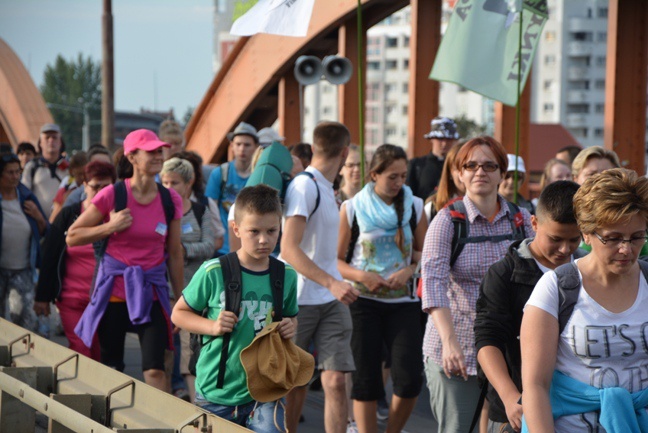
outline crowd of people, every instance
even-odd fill
[[[173,120],[163,121],[157,133],[142,129],[131,132],[115,155],[99,144],[84,152],[67,153],[58,125],[44,124],[36,147],[27,142],[0,154],[0,305],[2,316],[29,330],[46,334],[41,325],[56,310],[71,349],[123,372],[125,336],[129,331],[138,335],[145,382],[257,432],[297,432],[311,379],[317,371],[324,394],[324,431],[377,433],[379,419],[386,419],[386,433],[403,431],[424,385],[428,387],[431,411],[440,432],[648,432],[646,369],[648,361],[643,313],[648,305],[648,263],[638,259],[648,253],[648,179],[620,166],[616,153],[600,147],[562,149],[544,165],[539,196],[529,201],[518,192],[530,176],[522,159],[508,153],[493,137],[460,137],[454,120],[439,116],[431,121],[429,155],[409,160],[401,146],[381,144],[369,160],[366,179],[361,178],[361,155],[344,124],[322,121],[314,130],[312,142],[285,146],[278,132],[241,122],[228,136],[232,160],[214,167],[204,163],[197,153],[186,150],[181,126]],[[393,391],[388,403],[385,388],[390,379]]]

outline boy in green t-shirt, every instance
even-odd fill
[[[174,324],[193,333],[217,337],[210,341],[206,339],[196,365],[196,404],[221,417],[258,432],[284,432],[284,403],[280,401],[264,403],[254,401],[248,390],[246,375],[239,357],[240,353],[271,320],[273,312],[273,298],[269,275],[269,257],[275,247],[279,236],[282,213],[281,204],[276,190],[261,184],[256,186],[243,188],[236,199],[234,233],[241,240],[241,247],[236,253],[240,263],[242,283],[241,308],[238,315],[225,310],[225,295],[222,272],[219,260],[215,259],[205,262],[197,272],[174,307],[172,318]],[[282,339],[291,339],[295,334],[298,309],[296,294],[297,278],[293,268],[286,264],[284,282],[283,318],[277,328]],[[217,387],[223,338],[225,333],[231,333],[229,348],[224,378],[221,389]],[[202,318],[201,313],[207,307],[207,316]]]

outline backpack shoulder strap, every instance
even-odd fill
[[[559,323],[559,334],[562,333],[568,321],[571,316],[579,295],[581,283],[580,277],[577,266],[574,262],[570,262],[556,268],[555,272],[557,276],[559,301],[558,319]]]
[[[414,204],[412,204],[412,213],[409,222],[410,227],[412,234],[412,239],[414,238],[416,230],[417,224],[417,217],[416,210]]]
[[[119,181],[114,184],[114,211],[118,212],[126,208],[127,204],[127,191],[126,186],[124,181]]]
[[[453,267],[456,261],[460,255],[465,245],[465,241],[468,237],[469,231],[469,222],[466,213],[465,205],[460,197],[448,203],[447,206],[450,212],[451,220],[453,224],[454,230],[451,247],[451,252],[450,267]]]
[[[355,212],[354,213],[351,228],[351,234],[349,243],[345,257],[345,262],[350,263],[353,257],[353,253],[357,242],[359,238],[360,231]]]
[[[283,319],[283,307],[284,291],[285,269],[285,264],[272,256],[269,256],[270,265],[269,268],[270,279],[273,296],[273,308],[274,312],[273,321],[278,322]]]
[[[170,191],[160,183],[157,183],[158,190],[160,194],[163,207],[165,215],[167,226],[171,223],[175,214],[175,206],[172,199]]]
[[[192,209],[199,226],[202,226],[202,219],[206,209],[206,206],[201,203],[192,201]]]
[[[221,171],[221,177],[220,192],[219,201],[222,201],[224,194],[224,193],[228,179],[229,169],[229,162],[225,162],[220,165]]]
[[[313,210],[309,215],[308,219],[310,219],[312,216],[317,210],[319,206],[320,202],[320,190],[314,175],[311,172],[303,171],[299,173],[295,176],[304,175],[312,179],[315,184],[317,191],[315,206]]]
[[[526,238],[524,219],[522,212],[519,206],[514,203],[507,201],[509,209],[508,215],[511,225],[513,237],[513,240],[522,240]]]
[[[236,252],[232,252],[219,257],[225,293],[225,310],[238,313],[240,309],[242,289],[241,284],[241,275],[240,264]],[[231,337],[231,333],[224,333],[223,339],[219,369],[217,380],[217,388],[222,389],[224,381],[227,359],[228,359],[229,345]]]
[[[641,271],[643,274],[646,280],[648,281],[648,258],[645,260],[640,259],[636,261],[639,263],[639,264]]]

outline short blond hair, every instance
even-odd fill
[[[182,142],[184,141],[184,137],[181,125],[176,121],[172,119],[166,119],[159,125],[158,135],[161,140],[166,142],[169,141],[174,140]]]
[[[187,160],[176,157],[174,157],[164,162],[162,170],[160,173],[160,178],[166,174],[171,173],[175,173],[179,174],[182,179],[185,183],[189,183],[193,180],[195,175],[194,172],[193,165]]]
[[[592,146],[581,150],[572,163],[572,174],[575,179],[578,176],[586,164],[589,159],[593,158],[604,159],[608,159],[616,169],[621,166],[617,155],[614,151],[598,146]]]
[[[579,228],[583,233],[590,234],[602,227],[619,223],[628,220],[638,214],[648,223],[648,178],[638,176],[635,171],[621,168],[607,170],[591,177],[585,181],[574,196],[574,211]]]

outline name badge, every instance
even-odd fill
[[[185,223],[187,224],[182,225],[181,230],[182,230],[182,234],[186,234],[193,233],[193,230],[194,232],[192,225],[189,223]]]
[[[166,236],[167,230],[167,225],[163,223],[158,223],[156,227],[155,232],[162,236]]]

